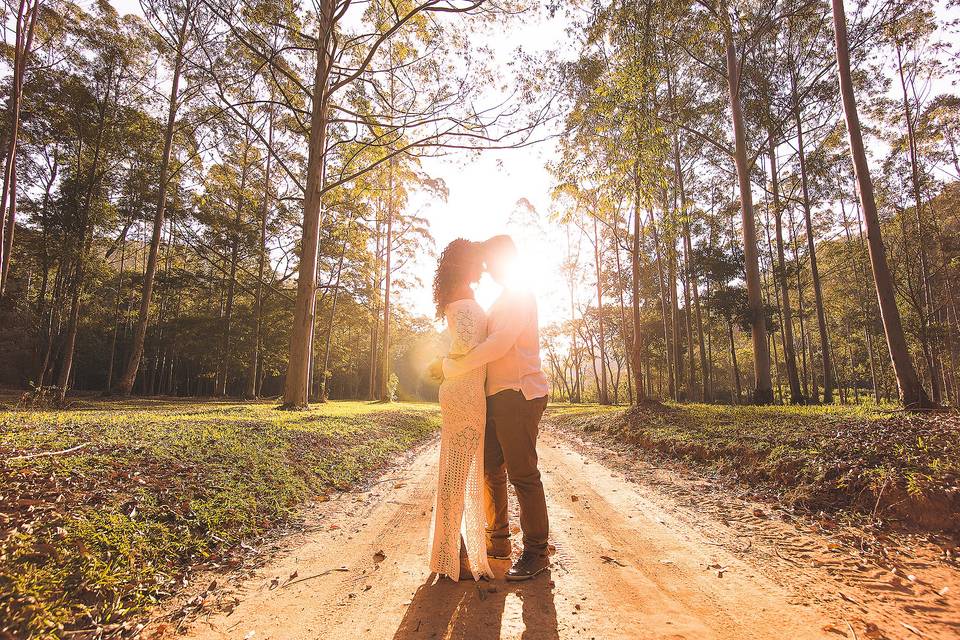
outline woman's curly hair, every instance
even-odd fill
[[[443,319],[446,306],[452,302],[452,292],[458,287],[478,279],[482,272],[482,255],[480,249],[480,244],[460,238],[453,241],[444,248],[440,257],[433,281],[433,300],[436,306],[436,319]]]

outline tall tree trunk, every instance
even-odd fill
[[[592,215],[593,219],[594,243],[594,255],[596,275],[597,310],[598,314],[599,334],[598,338],[600,361],[600,379],[598,393],[599,403],[603,405],[609,404],[608,383],[606,363],[605,337],[602,296],[603,292],[602,279],[602,270],[600,244],[598,229],[597,215]]]
[[[179,104],[179,86],[184,64],[184,50],[186,46],[188,29],[191,22],[191,15],[184,15],[179,32],[172,79],[164,138],[164,146],[161,158],[157,201],[153,224],[153,228],[137,321],[126,366],[116,390],[120,394],[129,396],[132,391],[143,354],[156,273],[167,201],[167,191],[170,179],[170,167],[174,134]]]
[[[109,391],[112,386],[113,375],[116,357],[116,348],[118,336],[120,328],[120,314],[123,285],[123,272],[125,264],[126,234],[125,230],[121,239],[121,249],[120,262],[118,274],[117,291],[115,300],[112,333],[108,369],[105,385],[105,391]]]
[[[668,266],[667,284],[669,296],[673,354],[672,358],[674,371],[675,389],[674,400],[680,400],[684,398],[683,390],[685,386],[685,379],[683,363],[683,347],[681,337],[681,325],[678,297],[678,273],[676,243],[676,222],[671,208],[669,233],[664,235],[670,240],[667,248]]]
[[[381,294],[383,280],[382,273],[383,226],[382,209],[382,199],[378,199],[376,210],[375,232],[374,269],[372,291],[372,319],[370,329],[370,341],[368,375],[367,398],[374,401],[377,397],[378,385],[378,374],[380,370],[378,366],[380,319],[380,312],[382,299]]]
[[[13,70],[11,91],[8,108],[10,120],[3,163],[2,187],[0,187],[0,297],[2,297],[7,285],[16,224],[17,174],[16,162],[23,88],[27,61],[30,55],[37,16],[40,10],[41,0],[20,0],[19,7],[15,23],[15,45],[13,59]]]
[[[657,277],[660,295],[662,323],[665,349],[666,367],[668,379],[668,394],[672,399],[676,400],[676,391],[672,351],[669,307],[671,298],[666,286],[659,235],[652,206],[649,211],[652,236],[655,249],[655,256],[657,264]]]
[[[735,383],[735,394],[733,400],[733,404],[739,404],[742,393],[742,388],[738,361],[736,352],[733,328],[733,323],[729,320],[727,323],[729,343],[732,371]]]
[[[322,369],[320,373],[320,389],[318,395],[318,400],[325,403],[328,399],[328,394],[327,383],[332,337],[335,322],[343,264],[347,247],[349,243],[349,235],[352,224],[352,218],[348,223],[346,232],[337,266],[337,273],[334,286],[330,315],[326,333],[324,352],[322,364]]]
[[[797,135],[797,149],[801,182],[802,203],[806,232],[806,236],[815,306],[819,331],[824,393],[822,401],[826,404],[832,404],[834,383],[829,341],[822,291],[812,224],[811,208],[803,138],[802,113],[796,86],[796,77],[791,55],[791,88],[793,109]]]
[[[626,328],[626,315],[623,286],[619,235],[618,226],[618,221],[615,217],[613,221],[614,251],[617,277],[620,329],[621,337],[623,341],[625,366],[626,366],[628,401],[632,406],[634,396],[632,370],[630,353],[631,353],[628,335]],[[615,387],[615,392],[619,385],[618,383]]]
[[[394,164],[392,158],[389,167],[387,220],[386,231],[385,265],[384,280],[383,329],[381,352],[381,368],[378,398],[382,401],[392,401],[389,385],[390,367],[390,329],[392,270],[393,224],[395,215],[394,172]]]
[[[762,302],[760,273],[755,220],[748,162],[746,133],[740,99],[740,73],[738,57],[734,44],[726,0],[721,3],[726,55],[727,79],[735,144],[735,161],[739,185],[742,214],[742,228],[748,301],[752,330],[754,375],[756,387],[752,399],[758,404],[770,404],[773,400],[770,356],[768,348],[767,334]]]
[[[640,291],[639,287],[640,273],[641,204],[640,178],[638,165],[635,161],[633,169],[634,179],[633,230],[631,261],[631,298],[633,325],[633,342],[632,347],[633,371],[635,378],[636,400],[638,404],[646,400],[642,362],[643,358],[643,347],[640,305]]]
[[[335,0],[318,0],[318,15],[317,62],[314,81],[309,150],[307,168],[307,182],[304,203],[303,231],[296,298],[289,350],[289,358],[283,397],[283,406],[287,408],[304,408],[308,406],[309,382],[312,329],[314,323],[318,252],[322,210],[322,194],[324,178],[329,100],[329,79],[332,63]]]
[[[231,354],[231,347],[233,312],[236,290],[240,243],[240,230],[243,223],[242,214],[246,199],[245,194],[250,165],[248,161],[250,148],[250,125],[248,124],[245,131],[244,147],[238,196],[236,204],[233,229],[231,231],[231,243],[230,266],[226,304],[223,325],[223,337],[221,347],[221,364],[222,372],[221,385],[217,392],[221,396],[227,395]],[[174,231],[171,227],[171,236]]]
[[[818,394],[816,390],[815,375],[808,375],[808,353],[809,343],[805,324],[804,295],[800,264],[799,242],[795,233],[796,227],[792,208],[789,208],[789,234],[794,256],[797,296],[797,316],[799,325],[802,374],[801,381],[803,394],[805,401],[818,402]],[[807,377],[814,379],[813,393],[811,395]],[[813,360],[811,355],[809,360]]]
[[[785,260],[783,229],[783,211],[781,206],[776,149],[772,131],[768,131],[769,135],[769,155],[772,199],[774,210],[775,238],[777,253],[777,261],[776,278],[781,298],[782,306],[784,342],[784,360],[791,396],[791,404],[802,404],[804,401],[797,368],[792,312]]]
[[[935,407],[922,387],[910,357],[895,296],[893,284],[887,262],[869,168],[863,142],[850,66],[846,19],[842,0],[832,0],[832,4],[840,91],[846,119],[851,155],[858,184],[878,302],[888,347],[897,381],[901,401],[907,408],[924,409]]]
[[[936,364],[937,357],[931,344],[930,327],[931,311],[935,304],[932,296],[931,277],[926,246],[927,240],[922,221],[922,200],[914,123],[909,101],[907,83],[904,72],[901,49],[899,41],[896,46],[898,70],[902,94],[902,101],[907,128],[912,190],[915,204],[914,209],[922,292],[922,303],[919,310],[921,346],[931,382],[931,389],[934,403],[940,404],[941,398],[940,374]]]
[[[572,245],[570,235],[570,225],[566,224],[567,246],[567,264],[569,271],[568,285],[570,297],[570,323],[571,345],[572,385],[571,403],[578,403],[582,401],[581,365],[577,337],[575,299],[576,289],[576,282],[572,254]]]
[[[245,396],[249,398],[255,398],[258,394],[257,386],[258,372],[260,361],[263,303],[263,281],[265,274],[267,255],[266,240],[270,201],[272,158],[273,154],[274,119],[275,110],[271,105],[268,120],[268,128],[262,199],[259,213],[260,233],[258,263],[258,278],[255,292],[254,311],[253,316],[254,336],[252,342],[246,381]]]
[[[863,323],[863,329],[873,393],[875,401],[879,405],[880,395],[875,366],[871,322],[872,313],[868,311],[868,302],[867,297],[868,286],[866,270],[861,258],[866,251],[863,237],[862,222],[858,206],[857,211],[858,239],[856,264],[858,287],[858,303]],[[852,246],[853,242],[852,236],[848,222],[844,198],[841,193],[840,201],[843,220],[848,244]]]

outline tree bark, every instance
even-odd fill
[[[259,213],[260,233],[258,264],[258,279],[255,294],[253,321],[254,333],[249,360],[246,382],[245,397],[254,398],[258,396],[257,382],[260,359],[263,305],[263,281],[267,260],[266,237],[270,198],[274,127],[275,109],[271,106],[268,118],[268,128],[262,199]]]
[[[595,212],[593,216],[594,246],[594,253],[596,276],[597,307],[599,328],[598,340],[599,344],[600,366],[600,386],[598,392],[599,403],[603,405],[609,404],[608,383],[606,363],[605,337],[602,295],[603,291],[602,282],[602,273],[600,241],[598,230],[597,214]]]
[[[911,182],[915,205],[914,210],[917,237],[922,293],[922,303],[919,310],[921,347],[931,381],[932,401],[939,404],[941,400],[940,372],[931,342],[930,329],[931,310],[934,306],[928,258],[926,246],[927,240],[923,227],[922,214],[922,200],[917,153],[915,129],[909,102],[907,83],[903,67],[901,48],[898,42],[896,47],[898,70],[902,94],[902,100],[908,136],[908,144],[911,169]]]
[[[780,197],[776,147],[771,131],[769,138],[769,157],[771,176],[771,188],[774,211],[775,235],[777,258],[776,280],[780,291],[782,306],[784,342],[784,358],[792,404],[802,404],[804,400],[800,383],[797,366],[793,328],[792,310],[786,269],[782,220],[783,214]]]
[[[125,370],[117,386],[117,393],[127,396],[131,394],[137,375],[143,353],[156,274],[170,178],[170,168],[173,140],[179,104],[179,86],[184,64],[184,51],[186,46],[187,34],[191,19],[189,13],[183,17],[179,33],[170,93],[159,179],[157,202],[148,259],[145,273],[138,316],[134,331],[130,352]]]
[[[343,264],[348,243],[349,243],[349,235],[352,224],[352,218],[347,226],[346,236],[341,247],[341,253],[338,261],[337,272],[333,293],[330,315],[326,333],[324,352],[322,364],[322,369],[320,373],[320,389],[318,395],[318,401],[322,403],[327,402],[328,398],[327,380],[332,339],[332,334],[335,322]]]
[[[819,330],[824,393],[822,401],[826,404],[832,404],[834,384],[829,341],[820,277],[817,261],[816,247],[813,232],[808,180],[803,138],[802,116],[796,86],[795,72],[791,61],[791,91],[797,135],[797,149],[801,182],[802,203],[806,232],[806,236],[815,306]]]
[[[16,31],[11,92],[9,107],[10,122],[3,166],[3,183],[0,189],[0,298],[4,294],[8,279],[16,222],[17,173],[16,161],[23,87],[27,60],[31,51],[35,25],[41,2],[37,0],[20,0],[15,26]]]
[[[910,357],[895,296],[893,284],[888,266],[867,158],[864,147],[850,65],[846,19],[842,0],[832,0],[832,4],[838,66],[839,87],[846,119],[850,147],[867,234],[868,247],[880,311],[888,347],[897,381],[900,399],[908,409],[929,409],[935,406],[928,397],[920,382]]]
[[[378,398],[382,401],[388,402],[393,400],[389,389],[390,361],[390,328],[392,268],[393,232],[394,212],[394,163],[391,158],[389,167],[387,220],[386,231],[385,262],[384,282],[383,329],[381,352],[381,368]]]
[[[638,404],[646,400],[642,362],[643,358],[643,346],[641,322],[639,285],[640,275],[641,201],[640,179],[638,165],[634,162],[634,198],[632,251],[631,260],[631,282],[633,329],[633,339],[632,352],[636,394],[635,399]]]
[[[310,346],[315,313],[315,296],[317,272],[317,261],[322,211],[322,193],[324,177],[329,99],[329,77],[331,71],[335,0],[319,0],[317,51],[317,62],[314,81],[309,150],[307,168],[307,182],[304,200],[303,229],[296,298],[283,400],[284,408],[298,409],[307,407],[309,390]]]
[[[742,224],[748,303],[752,329],[753,359],[756,386],[753,399],[758,404],[770,404],[773,400],[770,356],[768,348],[766,325],[763,311],[755,219],[747,155],[746,133],[740,99],[740,75],[739,62],[733,40],[726,3],[722,3],[726,57],[727,79],[735,143],[735,158],[741,202]]]
[[[676,393],[675,378],[673,374],[674,366],[672,353],[671,334],[668,306],[672,297],[666,289],[665,276],[663,271],[662,254],[660,247],[660,240],[652,206],[649,211],[652,236],[655,249],[655,256],[657,264],[657,276],[660,296],[662,323],[665,348],[664,352],[666,360],[666,370],[668,378],[668,395],[676,401]]]

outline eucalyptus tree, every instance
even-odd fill
[[[912,219],[913,243],[904,237],[904,244],[912,244],[916,258],[916,278],[907,277],[908,298],[915,301],[918,323],[918,338],[926,366],[933,402],[938,403],[943,399],[937,338],[939,321],[937,281],[932,242],[936,222],[926,212],[926,205],[935,187],[935,182],[921,155],[917,129],[932,93],[933,81],[946,79],[941,56],[947,47],[940,39],[935,3],[927,0],[893,3],[883,34],[883,42],[891,48],[893,55],[887,65],[893,76],[897,101],[889,100],[888,109],[893,130],[899,134],[889,139],[894,158],[904,158],[908,164],[907,178],[904,191],[912,196]]]
[[[868,247],[880,311],[888,347],[897,381],[900,399],[906,407],[914,409],[926,409],[935,406],[930,400],[918,377],[909,353],[884,246],[871,175],[864,144],[858,111],[856,93],[852,75],[846,16],[842,0],[832,0],[832,5],[839,86],[846,122],[851,155],[867,234]]]
[[[72,26],[80,35],[78,42],[84,54],[76,56],[69,85],[76,100],[70,107],[71,136],[68,159],[59,189],[61,206],[64,212],[66,249],[60,268],[66,270],[70,302],[62,337],[61,356],[56,383],[61,400],[70,384],[80,319],[80,310],[93,255],[93,248],[99,229],[112,223],[116,212],[109,198],[119,179],[115,168],[126,158],[127,138],[136,133],[128,128],[130,117],[137,118],[131,103],[138,98],[136,87],[142,78],[142,34],[137,23],[123,22],[112,8],[105,7],[93,15],[86,14],[81,22]]]
[[[11,64],[12,70],[10,92],[6,111],[8,119],[4,132],[6,139],[0,144],[3,148],[2,169],[0,192],[0,297],[2,297],[7,283],[16,226],[17,202],[17,158],[24,85],[28,63],[31,57],[37,18],[41,12],[42,0],[19,0],[13,13],[12,27],[14,32]],[[5,10],[3,14],[5,23],[7,15]],[[6,45],[6,30],[4,29],[4,40]]]
[[[303,54],[307,79],[301,79],[296,69],[278,65],[260,39],[246,37],[248,18],[227,3],[213,3],[209,4],[240,42],[275,73],[289,77],[296,84],[297,94],[283,97],[294,117],[301,119],[308,151],[303,187],[303,212],[296,299],[283,404],[294,409],[307,405],[315,308],[318,250],[325,193],[399,156],[422,154],[439,147],[452,146],[474,148],[522,143],[545,113],[537,108],[525,113],[515,99],[487,106],[479,99],[487,79],[483,70],[456,63],[470,58],[476,46],[463,36],[465,26],[484,29],[510,6],[481,0],[428,0],[416,3],[371,2],[364,6],[345,0],[319,0],[307,19],[292,10],[279,18],[293,41],[290,48]],[[392,81],[401,82],[399,100],[368,101],[369,110],[357,109],[352,97],[368,95]],[[392,55],[402,48],[406,53],[402,61]],[[312,34],[303,33],[306,24],[311,24]],[[380,149],[378,154],[363,149]],[[392,47],[403,40],[404,47]]]
[[[176,175],[173,145],[178,128],[178,117],[182,109],[197,93],[198,80],[193,86],[180,87],[186,79],[189,59],[198,53],[201,44],[207,36],[213,21],[200,0],[141,0],[141,7],[149,25],[155,30],[162,54],[170,64],[170,86],[159,176],[159,186],[154,213],[149,253],[141,292],[139,309],[126,366],[116,388],[117,393],[127,395],[131,393],[139,370],[148,326],[168,197],[167,191]]]

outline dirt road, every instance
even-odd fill
[[[367,491],[337,495],[311,513],[308,532],[290,542],[287,549],[232,589],[218,595],[216,605],[192,623],[187,636],[200,639],[340,639],[523,638],[528,640],[570,638],[687,638],[863,638],[958,637],[960,617],[942,595],[908,594],[926,608],[916,617],[900,617],[890,600],[898,589],[884,591],[877,603],[866,602],[866,587],[836,581],[845,568],[841,560],[832,565],[826,556],[837,551],[814,537],[795,532],[792,525],[755,510],[737,527],[718,514],[718,495],[689,484],[681,491],[626,479],[622,467],[600,461],[601,454],[548,430],[542,437],[540,451],[556,552],[550,572],[526,583],[436,581],[427,571],[427,545],[437,459],[436,443],[408,456]],[[502,576],[506,561],[495,564]],[[888,584],[877,574],[876,584]]]

